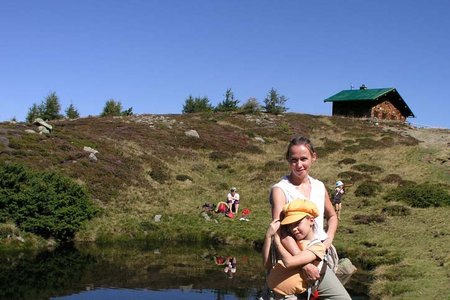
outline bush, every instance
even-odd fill
[[[355,224],[364,224],[366,225],[372,223],[381,223],[385,221],[385,216],[380,214],[373,214],[371,215],[356,215],[352,218]]]
[[[261,107],[257,99],[255,98],[250,98],[240,107],[240,111],[245,114],[256,114],[261,112]]]
[[[228,159],[232,158],[232,155],[230,153],[219,151],[214,151],[209,154],[209,159],[213,161],[219,161]]]
[[[86,190],[69,179],[58,175],[54,173],[40,173],[31,171],[20,165],[3,165],[0,169],[0,222],[12,221],[22,230],[34,233],[47,238],[52,237],[58,240],[68,240],[72,238],[76,232],[82,226],[83,222],[93,217],[95,212]]]
[[[188,181],[193,181],[193,178],[188,175],[183,175],[183,174],[181,175],[177,175],[176,178],[177,181],[185,181],[190,180]]]
[[[382,209],[382,212],[390,216],[406,216],[411,214],[411,209],[402,205],[390,205],[392,206],[388,206]]]
[[[372,181],[366,181],[359,185],[355,191],[355,196],[360,197],[372,197],[376,196],[377,192],[381,189],[380,185],[376,182]]]
[[[375,174],[383,172],[383,169],[377,166],[365,164],[358,164],[360,165],[355,165],[351,167],[353,169],[364,173]]]
[[[391,184],[394,183],[400,184],[399,183],[403,182],[403,180],[401,176],[396,174],[389,174],[382,180],[385,183]]]
[[[339,164],[343,164],[348,165],[356,163],[356,160],[352,158],[345,158],[341,160],[337,163]]]
[[[388,201],[400,201],[408,204],[413,207],[424,208],[431,207],[450,206],[450,195],[448,191],[448,186],[440,185],[439,184],[423,183],[424,184],[413,185],[409,184],[404,186],[400,186],[388,193],[384,198]]]
[[[151,178],[161,184],[163,184],[171,179],[171,175],[169,170],[168,169],[163,163],[157,161],[153,161],[155,162],[152,162],[152,170],[148,173]]]
[[[364,179],[370,178],[370,176],[358,172],[350,171],[343,171],[345,172],[341,172],[338,174],[338,178],[345,182],[355,182]]]
[[[190,95],[185,101],[182,112],[185,113],[209,112],[213,111],[213,108],[208,98],[206,97],[198,97],[194,98]]]

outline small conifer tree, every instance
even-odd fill
[[[74,119],[79,118],[79,114],[77,110],[74,106],[73,104],[70,104],[68,108],[65,111],[67,118],[72,119]]]
[[[285,106],[287,99],[284,95],[280,95],[273,87],[269,92],[267,96],[264,101],[265,105],[264,108],[267,113],[276,114],[281,114],[288,110]]]

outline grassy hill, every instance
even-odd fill
[[[52,171],[71,178],[88,189],[93,201],[100,211],[75,238],[80,241],[109,241],[133,239],[152,239],[172,241],[207,241],[217,243],[259,246],[270,219],[268,188],[289,170],[284,156],[288,142],[295,135],[309,136],[317,149],[319,158],[313,167],[312,175],[322,180],[331,191],[337,179],[353,184],[344,196],[342,218],[335,241],[338,251],[372,273],[374,280],[370,290],[373,298],[407,299],[419,296],[434,299],[442,299],[442,295],[448,295],[448,280],[450,276],[450,256],[447,250],[450,241],[449,206],[418,208],[401,201],[387,202],[383,196],[405,184],[435,184],[450,193],[450,159],[449,154],[450,130],[412,128],[404,124],[387,122],[377,123],[367,120],[297,114],[271,115],[250,115],[223,113],[178,115],[139,115],[111,118],[87,118],[49,122],[55,128],[49,136],[25,132],[36,126],[22,123],[0,123],[0,162],[17,162],[37,171]],[[202,204],[223,201],[230,186],[236,186],[241,196],[241,207],[251,209],[250,222],[245,222],[213,214],[210,220],[202,215]],[[90,147],[98,151],[96,159],[90,158],[84,147]],[[200,137],[191,137],[185,133],[194,129]],[[154,222],[155,215],[161,215],[161,222]]]

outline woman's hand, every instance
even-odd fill
[[[310,263],[301,268],[300,273],[302,278],[303,278],[310,282],[315,282],[315,281],[320,279],[320,273],[318,268],[314,265]]]
[[[327,251],[331,246],[332,244],[332,240],[331,239],[327,239],[323,241],[323,243],[326,247]]]

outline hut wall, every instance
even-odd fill
[[[371,118],[374,118],[386,120],[394,120],[405,121],[406,119],[398,109],[389,101],[384,101],[380,103],[379,103],[372,108],[371,111]]]
[[[333,102],[333,115],[341,116],[358,117],[365,117],[370,118],[371,116],[371,103],[367,101],[361,102],[363,101],[347,101],[343,102]]]

